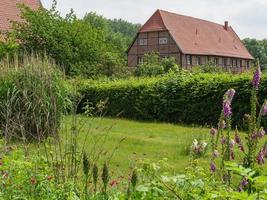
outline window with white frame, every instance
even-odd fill
[[[139,65],[144,63],[144,57],[143,56],[139,56],[138,59],[137,64]]]
[[[197,56],[196,59],[196,65],[202,65],[201,58],[201,56]]]
[[[160,45],[167,44],[168,44],[168,38],[159,38],[159,43]]]
[[[186,61],[187,65],[191,65],[192,61],[192,59],[191,55],[187,55],[186,57]]]
[[[146,46],[147,44],[147,39],[145,38],[141,39],[139,39],[139,45],[142,46]]]

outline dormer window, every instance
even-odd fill
[[[160,45],[167,44],[168,44],[168,38],[159,38],[159,43]]]
[[[147,39],[140,39],[139,41],[139,45],[142,46],[146,46],[147,44]]]

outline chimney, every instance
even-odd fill
[[[228,21],[225,21],[224,24],[224,28],[227,32],[228,30]]]

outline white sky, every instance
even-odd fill
[[[138,23],[142,24],[153,14],[156,9],[161,9],[182,14],[204,19],[222,24],[227,20],[241,38],[250,37],[260,39],[267,38],[267,0],[57,0],[58,4],[57,8],[63,15],[69,12],[72,7],[79,17],[83,17],[86,12],[94,11],[108,18],[121,18],[134,23]],[[51,6],[52,0],[41,0],[45,8],[50,8]]]

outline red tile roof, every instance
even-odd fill
[[[244,45],[240,39],[234,31],[232,27],[228,26],[228,29],[226,30],[224,25],[218,24],[204,20],[182,15],[177,14],[161,10],[157,10],[145,24],[141,28],[138,33],[154,31],[168,30],[179,47],[181,51],[185,54],[202,55],[214,55],[221,56],[242,58],[247,59],[253,59],[253,58]]]
[[[24,4],[32,8],[32,9],[36,9],[41,6],[41,4],[40,0],[0,0],[0,31],[8,31],[10,28],[10,21],[19,21],[20,19],[20,11],[17,7],[17,4]]]

